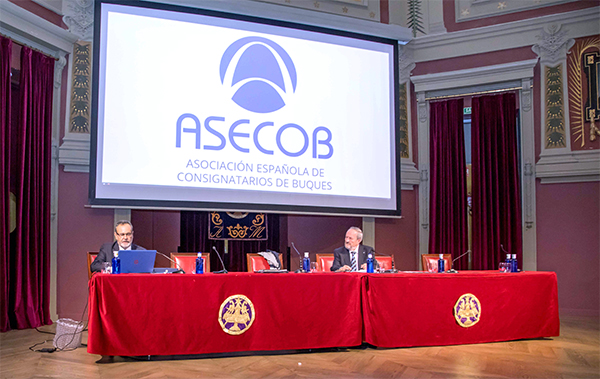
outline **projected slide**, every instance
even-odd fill
[[[134,204],[199,208],[256,209],[309,212],[395,214],[399,212],[395,135],[394,44],[221,17],[103,3],[100,8],[100,29],[96,36],[97,52],[97,96],[94,161],[91,204]]]

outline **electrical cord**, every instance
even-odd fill
[[[74,340],[76,335],[80,334],[87,330],[87,322],[82,329],[78,331],[78,330],[83,324],[83,318],[88,307],[88,297],[86,300],[86,304],[82,313],[81,318],[82,321],[79,321],[76,325],[75,332],[71,333],[66,333],[58,336],[57,341],[65,337],[72,336],[68,343],[63,346],[69,346]],[[69,348],[64,347],[62,348],[55,347],[49,348],[45,348],[34,350],[35,347],[46,343],[51,340],[47,340],[35,344],[29,347],[29,350],[36,352],[41,352],[52,353],[56,351],[70,351],[74,350],[80,346]],[[35,329],[40,333],[56,335],[56,333],[45,331],[40,330],[36,327]],[[87,346],[87,344],[82,344],[80,345]],[[89,290],[89,283],[88,285],[88,292]]]

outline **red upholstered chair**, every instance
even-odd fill
[[[260,270],[269,270],[270,268],[268,261],[263,257],[260,255],[256,253],[247,253],[247,271],[250,272],[254,272]]]
[[[437,271],[437,262],[439,258],[439,254],[422,254],[421,257],[422,267],[422,271],[428,271],[428,261],[430,264],[434,264],[435,270],[436,273]],[[445,270],[447,271],[451,269],[452,263],[452,259],[451,254],[443,254],[443,258],[445,262]]]
[[[88,276],[88,280],[91,279],[91,278],[93,274],[90,267],[92,262],[95,260],[99,253],[97,252],[87,252],[87,264]]]
[[[329,272],[333,263],[334,259],[334,255],[332,254],[316,254],[317,268],[318,271]]]
[[[376,259],[379,265],[380,269],[385,270],[391,270],[393,267],[393,261],[391,256],[387,257],[388,256],[377,256]]]
[[[181,268],[186,273],[195,273],[195,261],[197,257],[197,253],[181,252],[173,253],[170,253],[170,258],[176,262]],[[210,272],[210,262],[209,253],[203,253],[202,256],[204,259],[204,272],[206,273]],[[171,262],[171,268],[178,268],[174,262]]]

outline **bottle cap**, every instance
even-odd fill
[[[199,258],[202,257],[202,253],[200,252],[198,252],[197,254],[197,258],[198,256]]]
[[[114,251],[114,253],[113,251],[114,257],[118,257],[118,251]]]
[[[439,259],[443,259],[443,254],[439,254]]]
[[[510,258],[511,256],[511,254],[507,254],[507,258]]]
[[[370,252],[368,255],[368,258],[373,258],[373,256]]]
[[[305,258],[308,258],[309,256],[309,252],[305,252],[304,255]]]
[[[512,254],[512,258],[515,259],[516,259],[516,254]]]

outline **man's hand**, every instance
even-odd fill
[[[335,272],[349,272],[351,271],[351,267],[347,266],[349,265],[345,265],[341,267]]]
[[[366,270],[367,264],[365,263],[361,265],[361,270]]]

